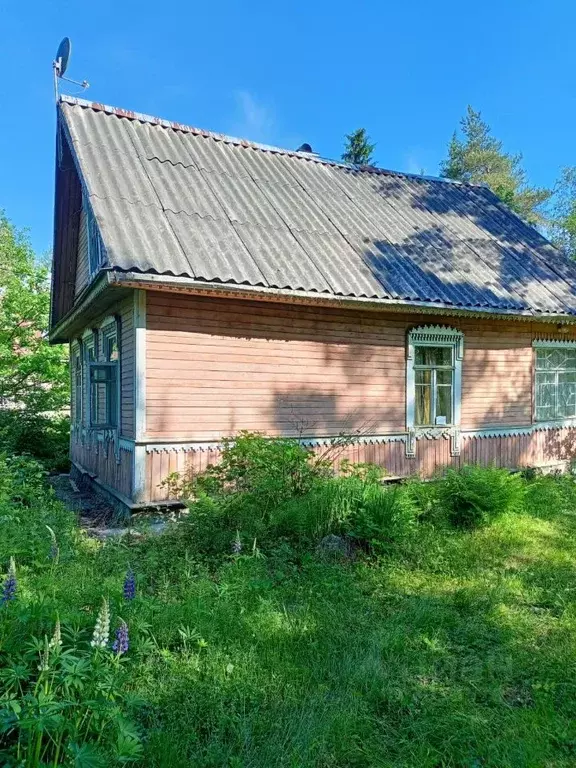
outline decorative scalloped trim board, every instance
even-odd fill
[[[535,339],[532,343],[532,348],[554,348],[558,347],[563,348],[576,348],[576,341],[572,340],[541,339]]]
[[[541,431],[557,429],[571,429],[576,428],[576,420],[561,422],[545,422],[524,426],[515,426],[474,430],[462,430],[460,434],[461,438],[468,439],[510,437],[526,435]],[[221,443],[217,442],[200,442],[172,443],[149,443],[145,444],[146,453],[155,453],[177,451],[213,451],[221,449]],[[354,440],[352,444],[376,444],[396,442],[406,443],[408,437],[408,433],[394,433],[396,434],[365,436]],[[451,429],[439,429],[436,435],[432,429],[415,434],[416,440],[441,438],[448,439],[452,437]],[[301,445],[316,446],[329,446],[340,438],[325,438],[300,439]],[[135,443],[128,439],[122,439],[122,447],[130,450]]]

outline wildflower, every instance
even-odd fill
[[[40,662],[38,666],[39,671],[46,672],[50,670],[50,653],[58,648],[62,645],[60,620],[57,618],[54,632],[52,637],[49,642],[46,636],[44,651],[40,653]]]
[[[239,532],[237,530],[235,538],[232,544],[232,552],[237,555],[241,553],[242,549],[242,544]]]
[[[50,559],[56,563],[58,563],[60,551],[55,532],[50,526],[46,525],[46,527],[49,532],[51,539],[51,543],[49,555]]]
[[[58,648],[62,645],[61,632],[61,627],[59,618],[57,618],[54,633],[49,643],[49,648],[54,649]]]
[[[91,643],[91,646],[97,648],[104,648],[108,645],[110,629],[110,615],[108,601],[103,597],[102,603],[95,626]]]
[[[132,569],[130,567],[126,574],[124,582],[123,590],[124,598],[127,600],[133,600],[136,595],[136,588],[135,575]]]
[[[113,651],[119,655],[128,651],[129,645],[128,625],[123,620],[116,632],[116,638],[112,646]]]
[[[14,558],[11,556],[7,576],[4,583],[0,600],[0,604],[4,604],[15,599],[17,589],[16,568]]]

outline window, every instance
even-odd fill
[[[90,412],[91,416],[90,423],[91,427],[108,428],[115,428],[117,424],[117,363],[92,363],[90,367]]]
[[[95,218],[89,205],[85,201],[84,205],[85,217],[87,231],[88,251],[90,274],[94,275],[104,263],[104,250]]]
[[[73,396],[73,422],[80,425],[82,421],[82,392],[83,388],[82,367],[82,359],[79,349],[73,353],[72,368]]]
[[[448,429],[457,433],[460,422],[462,365],[463,355],[463,334],[458,330],[442,326],[422,326],[411,330],[408,334],[406,381],[406,424],[409,435],[417,435],[419,429],[424,431]],[[407,450],[407,455],[414,455],[412,451],[414,446],[413,441]]]
[[[414,352],[415,398],[415,411],[414,422],[415,426],[441,426],[453,424],[453,397],[454,379],[453,346],[421,346],[415,345]]]
[[[566,344],[565,346],[542,343],[535,342],[535,417],[536,421],[556,420],[576,417],[576,347]]]
[[[120,398],[119,387],[120,378],[119,371],[119,321],[109,318],[101,328],[88,331],[83,335],[84,361],[86,373],[84,379],[86,403],[84,409],[88,425],[95,429],[116,429],[119,425]],[[82,370],[77,381],[82,382]],[[75,398],[77,397],[78,385],[75,386]],[[82,359],[79,355],[79,364]],[[76,367],[73,374],[76,376]]]

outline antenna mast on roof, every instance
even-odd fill
[[[59,93],[58,80],[64,80],[86,89],[89,87],[89,83],[85,80],[81,82],[63,76],[67,69],[71,52],[71,42],[68,37],[64,37],[58,47],[53,64],[54,88],[56,102],[58,101]]]

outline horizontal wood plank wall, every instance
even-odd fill
[[[133,459],[133,452],[120,447],[120,462],[117,462],[112,442],[99,443],[97,449],[95,444],[88,444],[73,440],[71,444],[71,460],[96,477],[98,480],[129,498],[132,493]]]
[[[555,327],[516,321],[494,321],[413,315],[402,315],[189,296],[149,291],[147,298],[147,437],[163,439],[216,440],[241,429],[260,430],[273,434],[331,435],[362,429],[374,434],[396,433],[405,430],[405,342],[407,329],[416,325],[441,324],[461,329],[465,333],[463,375],[462,428],[473,429],[489,426],[530,425],[532,410],[532,338],[543,333],[561,338],[576,338],[575,332],[560,335]]]
[[[75,287],[74,296],[77,297],[89,281],[88,241],[87,236],[86,218],[84,208],[80,212],[80,217],[76,272]]]
[[[121,318],[121,341],[120,354],[121,376],[121,436],[133,438],[135,434],[134,392],[135,384],[135,342],[134,319],[134,307],[132,297],[123,302],[117,310]]]
[[[513,469],[528,466],[538,466],[545,467],[572,458],[576,453],[576,428],[540,431],[525,435],[501,437],[475,437],[463,439],[461,457],[451,457],[449,439],[419,439],[416,459],[408,459],[405,455],[405,444],[401,442],[350,445],[335,458],[334,464],[336,469],[344,458],[354,462],[370,462],[382,466],[390,476],[408,476],[416,473],[428,478],[436,471],[448,466],[457,467],[467,464],[491,465]],[[169,473],[178,472],[181,476],[189,478],[204,470],[208,464],[218,463],[219,454],[216,449],[205,450],[153,451],[147,454],[147,480],[150,499],[156,501],[168,500],[169,495],[162,483]],[[319,447],[316,452],[324,452],[327,448]]]

